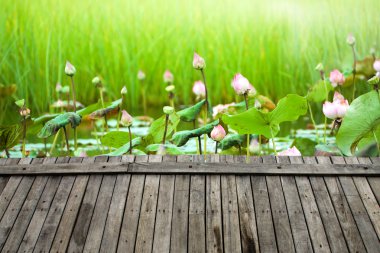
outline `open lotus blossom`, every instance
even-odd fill
[[[174,81],[174,77],[172,73],[168,70],[167,69],[164,73],[163,78],[165,83],[172,83]]]
[[[278,153],[277,155],[280,156],[301,156],[301,152],[297,149],[298,148],[294,146],[288,149]]]
[[[211,135],[211,137],[214,141],[219,142],[224,139],[225,135],[226,137],[226,132],[222,126],[220,125],[216,125],[218,126],[215,126],[211,132],[210,137]]]
[[[345,80],[344,75],[338,70],[336,69],[331,72],[330,71],[330,76],[329,78],[331,83],[333,87],[338,87],[336,86],[341,85],[343,84]]]
[[[380,59],[377,59],[375,62],[374,60],[373,67],[376,72],[380,72]]]
[[[193,67],[196,69],[201,70],[205,68],[206,67],[205,60],[199,55],[195,52],[194,51],[193,62]]]
[[[205,97],[205,86],[203,82],[201,81],[196,81],[193,86],[192,89],[193,93],[198,97],[196,98]]]
[[[74,76],[76,72],[76,68],[68,61],[66,61],[65,70],[65,74],[69,76]]]
[[[323,112],[326,117],[332,119],[340,119],[344,117],[349,107],[348,101],[344,99],[343,100],[339,99],[338,99],[333,102],[330,102],[326,101],[323,105]]]
[[[133,120],[132,116],[127,112],[128,111],[122,110],[122,116],[120,122],[123,126],[130,127],[132,124]]]
[[[214,119],[218,114],[221,114],[227,112],[228,108],[235,105],[234,101],[233,103],[227,104],[220,104],[213,107],[213,115]]]
[[[142,81],[143,80],[144,80],[146,76],[144,72],[141,70],[139,70],[137,76],[138,80]]]
[[[232,84],[233,89],[235,90],[236,94],[240,95],[244,95],[245,93],[249,91],[251,85],[250,84],[247,78],[245,78],[242,74],[238,73],[234,76],[231,86]]]

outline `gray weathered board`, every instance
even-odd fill
[[[207,155],[206,159],[202,156],[135,156],[71,158],[0,159],[0,251],[6,252],[228,252],[380,252],[380,158],[333,157],[252,157],[247,165],[243,156]]]

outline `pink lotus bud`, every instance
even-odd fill
[[[131,115],[130,114],[129,115],[127,111],[123,110],[122,111],[122,116],[120,122],[123,126],[130,127],[132,125],[133,119]]]
[[[326,117],[332,119],[343,118],[345,115],[349,107],[348,101],[346,100],[340,100],[332,103],[327,101],[323,104],[323,112]]]
[[[226,133],[224,129],[221,125],[216,125],[218,126],[215,126],[211,132],[211,134],[210,135],[213,140],[219,142],[224,139],[224,138],[226,135]]]
[[[248,96],[251,97],[255,97],[257,93],[256,89],[254,88],[252,84],[249,84],[248,92]]]
[[[320,63],[315,67],[315,71],[316,70],[320,72],[324,70],[324,67],[322,63]]]
[[[30,109],[25,107],[21,107],[23,108],[20,108],[19,112],[21,116],[26,117],[28,117],[30,114]]]
[[[377,59],[373,64],[373,68],[374,68],[376,72],[380,72],[380,59]]]
[[[198,97],[196,98],[205,97],[205,86],[203,82],[201,81],[196,81],[193,86],[192,89],[193,93]]]
[[[301,152],[294,146],[293,147],[278,153],[278,156],[301,156]]]
[[[164,73],[163,78],[165,83],[172,83],[174,81],[174,77],[172,73],[168,70],[167,69]]]
[[[347,37],[346,41],[348,45],[353,46],[354,46],[356,41],[354,36],[351,34],[350,33]]]
[[[195,52],[194,51],[193,62],[193,67],[196,69],[201,70],[205,68],[206,67],[205,60]]]
[[[74,66],[68,61],[66,61],[65,72],[66,75],[70,76],[74,76],[76,72],[76,70]]]
[[[126,86],[122,86],[124,87],[121,89],[121,95],[123,95],[127,94],[127,90]]]
[[[345,100],[344,96],[338,92],[336,90],[334,94],[333,101],[334,103],[338,103]]]
[[[214,119],[218,114],[221,114],[227,112],[229,107],[236,105],[234,104],[236,103],[232,103],[228,104],[220,104],[213,107],[213,115]]]
[[[247,78],[246,78],[242,75],[239,73],[235,75],[233,80],[232,82],[232,86],[234,89],[236,93],[236,94],[241,95],[245,94],[249,89],[250,88],[250,84]]]
[[[56,92],[59,93],[61,92],[62,87],[60,83],[58,82],[56,85]]]
[[[336,69],[331,72],[330,73],[330,78],[329,78],[331,83],[333,87],[336,87],[338,85],[342,85],[344,83],[345,79],[343,75],[339,70]]]
[[[141,81],[145,79],[146,75],[145,74],[142,70],[139,70],[137,75],[137,79]]]

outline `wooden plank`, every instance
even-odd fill
[[[205,237],[206,239],[205,224],[205,177],[200,175],[191,176],[190,192],[189,215],[188,241],[188,252],[206,252],[206,244]]]
[[[273,222],[276,235],[277,244],[279,251],[286,252],[295,252],[294,243],[289,220],[289,216],[287,210],[283,191],[280,178],[279,176],[267,176],[266,180],[272,214]],[[263,156],[263,163],[271,164],[275,164],[276,160],[274,156]]]
[[[0,158],[0,166],[3,166],[6,162],[7,158]]]
[[[234,163],[233,168],[227,164],[205,162],[187,163],[178,162],[179,164],[174,162],[160,163],[148,163],[144,160],[143,162],[130,163],[99,163],[91,165],[64,164],[44,165],[10,165],[0,167],[0,175],[51,175],[74,174],[105,174],[121,173],[142,174],[234,174],[277,175],[317,175],[324,176],[332,175],[380,176],[380,164],[372,164],[368,165],[364,164],[351,165],[335,164],[326,166],[322,164],[309,164],[311,165],[297,164],[292,165],[286,164],[265,164],[260,165],[254,164]],[[148,156],[144,156],[139,159],[148,158]]]
[[[162,175],[160,179],[159,194],[157,208],[156,218],[154,231],[153,252],[161,253],[162,252],[170,252],[170,240],[172,219],[174,191],[175,175]],[[175,157],[174,155],[169,157]]]
[[[173,155],[164,155],[162,159],[163,162],[177,162],[177,156]]]
[[[323,177],[310,177],[310,181],[313,191],[315,199],[317,203],[320,215],[321,215],[322,221],[325,225],[324,228],[329,242],[330,248],[332,252],[349,252],[339,221],[336,215],[335,210],[333,205]],[[313,164],[317,163],[315,157],[305,157],[303,161],[307,164]],[[319,163],[324,164],[322,161]]]
[[[135,159],[135,163],[144,163],[148,162],[148,155],[138,155],[140,156],[136,156]]]
[[[148,158],[148,162],[153,163],[158,163],[162,162],[162,155],[149,155]]]
[[[308,178],[303,176],[296,176],[295,179],[300,198],[308,228],[314,251],[323,252],[330,252],[328,241],[322,221],[314,196],[310,182]],[[290,157],[291,164],[303,163],[303,159],[300,157],[293,156],[295,157]]]
[[[118,252],[124,253],[125,252],[134,252],[136,236],[141,206],[142,201],[142,197],[144,186],[145,176],[141,175],[132,175],[128,194],[125,208],[123,218],[118,245]]]
[[[147,175],[145,182],[142,203],[139,220],[138,229],[136,237],[136,241],[135,252],[151,252],[152,250],[154,230],[156,212],[158,195],[159,190],[160,176],[156,175]]]
[[[130,179],[130,175],[121,174],[117,176],[117,177],[114,191],[107,218],[107,220],[104,231],[101,245],[100,252],[116,252],[120,230],[122,222],[123,216],[123,212],[125,207],[126,199],[129,187]]]
[[[177,158],[177,162],[181,163],[188,162],[186,163],[191,162],[191,156],[187,155],[178,155]]]
[[[1,177],[0,178],[0,194],[2,193],[8,182],[9,178],[8,176],[3,176]]]
[[[104,230],[107,217],[116,180],[116,175],[104,175],[101,186],[99,192],[93,215],[91,221],[83,251],[86,252],[99,252],[101,245],[103,232]]]
[[[345,238],[348,248],[352,252],[365,252],[366,250],[358,229],[345,196],[340,184],[338,178],[334,177],[325,177],[324,180],[326,184],[330,197],[335,209],[335,212],[337,216]],[[317,161],[320,163],[330,164],[331,162],[330,157],[317,157]]]
[[[171,232],[171,239],[170,252],[175,252],[182,253],[187,252],[188,244],[188,225],[189,203],[189,199],[190,179],[190,175],[175,175],[175,187],[173,205],[173,212]],[[176,161],[181,162],[183,156],[178,156]]]
[[[236,179],[237,191],[239,211],[240,227],[241,241],[242,252],[245,253],[255,252],[259,252],[259,243],[257,231],[257,225],[255,215],[255,209],[254,207],[252,190],[250,178],[249,176],[237,176]]]
[[[121,159],[122,162],[125,163],[133,163],[135,159],[135,156],[133,155],[123,155]]]
[[[309,234],[307,228],[306,222],[298,192],[295,180],[295,178],[291,176],[281,176],[281,183],[284,194],[286,204],[294,242],[296,252],[313,252],[313,250]],[[276,158],[279,164],[289,164],[290,162],[289,157],[280,156]]]
[[[264,176],[251,176],[251,182],[254,199],[254,206],[256,213],[257,226],[259,242],[260,252],[277,252],[277,244],[276,239],[270,206],[268,191],[265,178]]]

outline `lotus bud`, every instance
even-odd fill
[[[126,86],[122,86],[124,87],[121,89],[121,95],[123,95],[127,94],[127,90]]]
[[[262,106],[259,100],[257,99],[255,99],[254,107],[257,109],[260,109]]]
[[[173,83],[174,79],[174,77],[172,73],[168,70],[167,69],[164,73],[163,78],[165,83]]]
[[[163,108],[163,112],[168,115],[173,113],[174,112],[174,108],[170,106],[164,106]]]
[[[347,37],[346,41],[348,45],[353,46],[354,46],[356,41],[354,36],[351,34],[350,33]]]
[[[70,87],[68,86],[63,86],[61,90],[61,93],[65,94],[69,94],[70,92]]]
[[[100,88],[102,87],[102,83],[100,78],[97,76],[92,79],[92,84],[96,86],[94,87]]]
[[[334,88],[338,86],[338,85],[342,85],[343,84],[345,80],[344,76],[340,71],[335,69],[331,73],[330,71],[330,76],[329,78],[331,83]]]
[[[61,100],[59,100],[61,99],[57,100],[56,104],[55,102],[55,107],[60,108],[65,107],[65,103]]]
[[[257,95],[257,91],[256,90],[253,86],[254,85],[249,84],[248,92],[248,96],[251,97],[255,97]]]
[[[198,70],[201,70],[205,68],[206,67],[205,60],[199,55],[195,52],[194,51],[193,62],[193,67]]]
[[[213,140],[219,142],[224,139],[224,138],[226,135],[226,133],[224,129],[221,125],[216,125],[218,126],[215,126],[211,132],[211,134],[210,135]]]
[[[367,82],[371,85],[375,85],[379,84],[380,79],[379,78],[376,74],[375,76],[368,80]]]
[[[294,146],[293,147],[278,153],[277,155],[280,156],[300,156],[302,155],[300,151]]]
[[[375,55],[376,54],[376,50],[373,46],[371,49],[370,47],[370,53],[371,55]]]
[[[60,85],[59,81],[56,85],[56,89],[55,87],[57,93],[60,93],[62,89],[61,83]]]
[[[122,109],[122,114],[120,122],[123,126],[130,127],[132,125],[133,119],[131,115],[130,114],[129,115],[127,111],[123,110]]]
[[[194,82],[192,89],[193,93],[198,97],[196,98],[205,97],[205,91],[206,91],[204,83],[201,81],[198,81]]]
[[[348,101],[346,100],[340,100],[342,101],[332,103],[327,101],[323,104],[323,112],[326,117],[332,119],[340,119],[344,117],[349,107]]]
[[[28,117],[30,114],[30,109],[25,107],[21,107],[23,108],[20,108],[19,112],[22,117]]]
[[[65,72],[66,75],[70,76],[74,76],[76,72],[76,68],[68,61],[66,61]]]
[[[373,64],[373,67],[376,72],[380,72],[380,59],[378,59],[376,60],[375,61]]]
[[[250,88],[250,84],[247,78],[246,78],[242,75],[239,73],[235,75],[233,80],[232,82],[232,86],[236,93],[236,94],[240,95],[244,95],[249,89]]]
[[[164,89],[168,92],[173,92],[175,90],[175,86],[174,85],[170,85],[168,86]]]
[[[145,73],[141,70],[139,70],[137,75],[137,79],[141,81],[145,79],[146,77]]]
[[[324,67],[322,63],[319,63],[315,68],[315,70],[320,72],[324,70]]]
[[[340,93],[336,91],[335,91],[334,95],[333,100],[334,103],[338,103],[345,100],[344,96]]]

